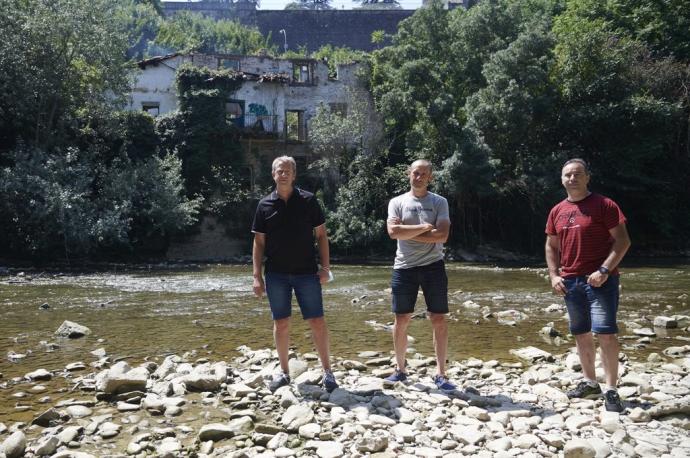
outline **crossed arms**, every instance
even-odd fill
[[[438,221],[436,226],[428,223],[413,225],[404,225],[399,217],[392,217],[387,220],[387,232],[392,239],[399,240],[411,240],[424,243],[446,243],[449,234],[450,222],[448,219],[442,219]]]

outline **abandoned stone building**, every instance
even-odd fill
[[[167,56],[155,57],[138,62],[139,72],[132,92],[129,98],[128,110],[142,110],[156,116],[178,109],[178,102],[175,81],[176,70],[185,63],[216,69],[223,68],[235,70],[243,74],[244,82],[226,103],[227,116],[242,132],[242,141],[245,151],[267,156],[287,154],[300,158],[309,155],[308,141],[309,123],[320,107],[346,113],[351,91],[362,91],[357,75],[358,64],[338,65],[337,76],[330,76],[327,63],[313,59],[283,59],[260,56],[188,54],[172,54]],[[257,154],[247,154],[249,159]]]
[[[281,59],[264,56],[186,54],[172,54],[139,61],[135,85],[129,96],[128,110],[144,110],[155,117],[178,109],[179,104],[175,78],[177,69],[185,63],[212,69],[230,69],[241,73],[243,77],[242,85],[225,101],[226,119],[240,129],[240,140],[249,181],[253,187],[257,176],[270,176],[270,162],[277,156],[288,155],[295,157],[300,170],[306,172],[307,166],[314,158],[309,145],[310,122],[320,108],[346,114],[353,95],[369,97],[358,79],[359,64],[339,65],[336,76],[329,75],[328,63],[313,59]],[[225,255],[236,255],[246,248],[224,236],[222,231],[212,219],[204,218],[199,236],[171,246],[170,257],[174,259],[210,259],[221,248]]]

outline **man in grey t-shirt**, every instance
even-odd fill
[[[450,223],[447,200],[427,190],[432,178],[432,164],[425,160],[417,160],[409,167],[408,172],[411,189],[406,193],[391,199],[388,209],[387,229],[390,237],[397,240],[397,248],[392,277],[392,310],[395,314],[393,333],[397,367],[394,373],[386,379],[390,382],[403,382],[408,378],[405,369],[405,356],[407,348],[407,328],[411,319],[420,286],[425,298],[428,314],[432,324],[434,344],[437,363],[437,372],[433,380],[438,388],[444,390],[453,390],[457,387],[447,380],[445,369],[448,335],[446,316],[448,312],[447,277],[443,260],[443,244],[448,238]]]

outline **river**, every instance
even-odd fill
[[[257,348],[272,347],[272,332],[267,300],[253,297],[251,286],[251,266],[207,265],[181,268],[146,268],[84,273],[51,273],[32,271],[24,275],[0,278],[0,402],[0,421],[20,419],[12,413],[17,400],[10,391],[2,389],[2,382],[39,368],[60,372],[69,362],[82,361],[88,365],[98,358],[89,352],[103,347],[111,359],[126,358],[132,365],[149,358],[159,362],[163,355],[196,352],[197,358],[228,359],[237,355],[236,348],[241,345]],[[549,305],[562,303],[550,291],[544,268],[499,267],[473,264],[448,263],[450,301],[449,358],[457,360],[469,358],[512,360],[511,349],[532,345],[553,353],[564,353],[572,347],[572,341],[567,335],[565,312],[545,313]],[[326,316],[331,336],[331,350],[334,357],[355,358],[362,350],[391,351],[391,333],[384,329],[391,321],[389,284],[391,267],[367,265],[334,265],[335,281],[324,286]],[[687,264],[667,265],[623,268],[620,318],[623,351],[633,360],[671,345],[683,345],[688,333],[682,330],[657,330],[659,335],[647,342],[632,334],[633,323],[651,327],[650,320],[659,315],[689,314],[690,268]],[[433,355],[430,323],[422,318],[412,322],[408,333],[415,339],[410,346],[426,355]],[[314,351],[306,326],[295,307],[291,342],[301,353]],[[74,340],[56,338],[53,334],[63,320],[75,321],[92,329],[92,335]],[[483,317],[489,311],[495,314],[507,310],[518,310],[527,316],[513,325],[502,324],[494,317]],[[541,336],[538,331],[550,321],[565,336],[560,342]],[[15,361],[7,356],[11,353],[27,355]],[[480,308],[467,308],[464,304],[472,300]],[[417,311],[425,310],[420,296]]]

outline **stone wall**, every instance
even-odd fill
[[[234,3],[183,2],[162,2],[166,15],[171,15],[181,11],[192,11],[217,19],[237,19],[243,24],[257,27],[264,36],[270,35],[272,43],[282,50],[286,41],[290,50],[296,51],[304,47],[310,52],[328,44],[337,47],[348,47],[361,50],[370,51],[377,47],[371,41],[372,31],[383,30],[387,35],[396,33],[399,22],[411,16],[416,10],[256,10],[252,2],[243,1]],[[279,30],[285,30],[285,37]]]

